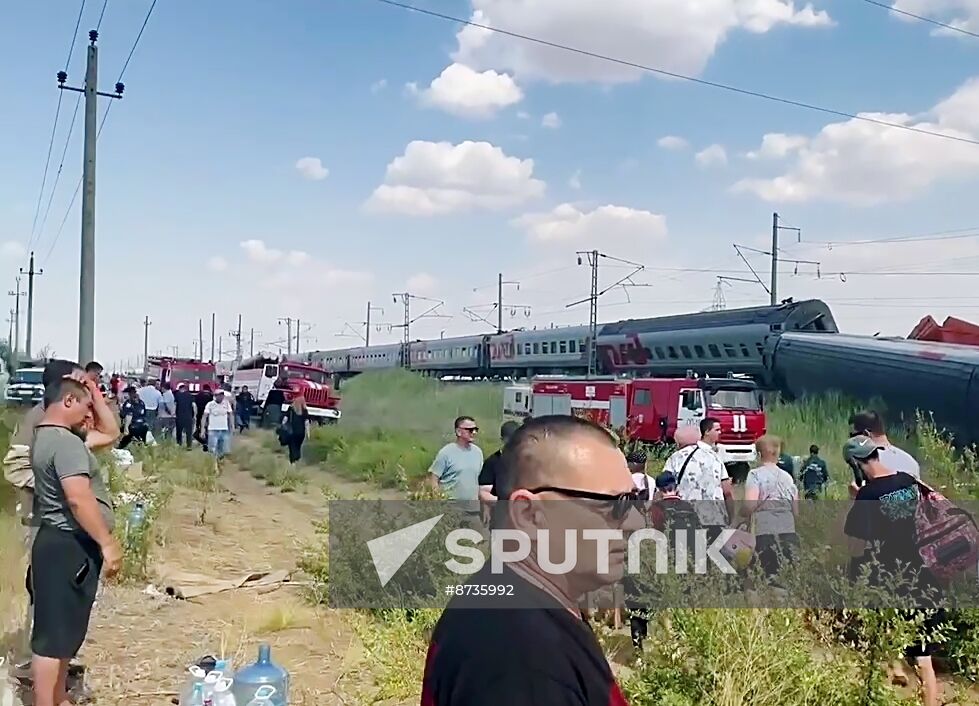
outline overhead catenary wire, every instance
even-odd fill
[[[876,0],[861,0],[866,3],[905,16],[940,27],[941,28],[960,33],[975,38],[979,38],[979,34],[964,28],[960,27],[932,18],[901,9]]]
[[[103,4],[100,13],[96,27],[96,31],[99,31],[104,18],[108,2],[108,0],[103,0]]]
[[[395,0],[375,0],[375,2],[463,25],[468,26],[540,45],[656,74],[734,93],[830,115],[875,124],[881,126],[979,146],[979,140],[930,130],[818,105],[799,100],[791,99],[756,90],[748,89],[683,74],[540,38],[480,23],[463,18],[419,7]]]

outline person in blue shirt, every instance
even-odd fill
[[[810,447],[810,455],[801,463],[800,478],[803,487],[804,497],[811,500],[820,496],[829,480],[829,476],[827,464],[819,455],[819,447],[813,443]]]
[[[438,453],[430,468],[430,483],[435,490],[440,490],[453,499],[461,502],[467,514],[479,516],[479,476],[483,463],[483,455],[481,449],[473,442],[479,430],[475,421],[469,415],[456,418],[454,425],[455,441],[444,446]]]

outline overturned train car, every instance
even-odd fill
[[[953,432],[958,443],[971,444],[979,440],[979,349],[962,345],[838,334],[832,335],[814,333],[786,332],[772,342],[771,359],[773,385],[790,399],[836,391],[849,397],[865,400],[879,399],[886,405],[888,417],[895,423],[902,417],[908,424],[913,422],[916,411],[932,414],[937,425]]]

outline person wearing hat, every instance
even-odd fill
[[[149,426],[147,420],[147,412],[144,402],[140,399],[136,387],[130,386],[125,389],[127,398],[120,408],[121,425],[125,432],[119,444],[119,449],[124,449],[135,439],[143,443],[146,442]]]
[[[854,501],[846,519],[843,531],[849,539],[852,558],[851,573],[855,579],[868,569],[875,586],[891,586],[895,596],[911,599],[918,610],[925,613],[920,636],[905,652],[907,660],[914,663],[922,683],[925,706],[938,706],[938,686],[931,657],[935,650],[934,632],[945,620],[944,610],[935,607],[941,590],[937,582],[925,568],[916,547],[916,512],[921,496],[921,485],[912,475],[889,468],[881,461],[881,446],[870,436],[855,435],[843,447],[843,458],[854,472],[854,476],[866,479],[862,486],[850,485]],[[903,670],[897,668],[894,675],[899,679],[903,678]]]
[[[203,427],[203,434],[206,440],[208,450],[220,459],[230,452],[230,437],[233,426],[234,410],[226,396],[226,392],[220,385],[215,389],[213,399],[205,405],[202,419]]]

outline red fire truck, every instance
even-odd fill
[[[720,459],[727,464],[752,463],[756,458],[754,442],[766,432],[766,420],[759,391],[753,381],[735,378],[641,378],[637,379],[566,377],[542,377],[533,379],[531,387],[531,415],[536,416],[551,414],[573,414],[587,417],[614,429],[625,429],[631,438],[652,444],[672,441],[678,427],[697,424],[708,415],[721,422],[722,432],[718,446]]]
[[[319,366],[260,355],[242,361],[234,372],[232,386],[236,388],[247,386],[254,396],[258,404],[256,412],[261,414],[263,419],[274,424],[298,393],[303,395],[311,418],[320,422],[336,422],[342,416],[339,408],[340,398],[333,392],[331,375]]]
[[[144,376],[149,379],[156,379],[162,383],[169,382],[174,390],[180,383],[186,383],[190,392],[197,392],[201,390],[203,385],[208,384],[213,390],[217,382],[215,364],[190,358],[158,357],[149,356],[144,369]]]

